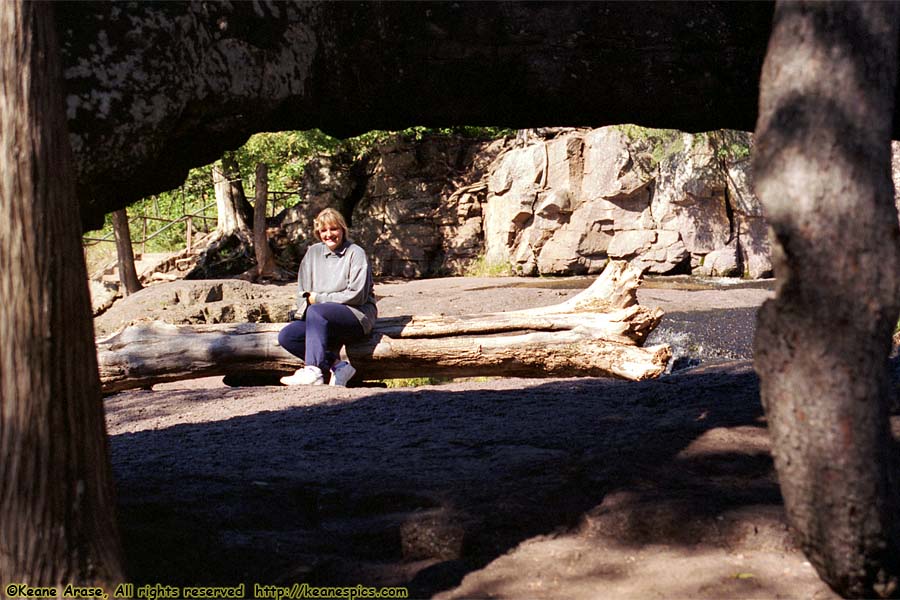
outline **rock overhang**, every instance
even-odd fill
[[[757,85],[772,17],[772,4],[720,2],[376,3],[289,2],[285,3],[62,3],[56,7],[64,61],[67,112],[78,167],[82,222],[94,226],[105,213],[181,183],[189,168],[210,162],[258,131],[317,128],[344,137],[374,129],[397,129],[413,125],[481,124],[522,128],[549,125],[602,125],[628,122],[696,131],[724,128],[752,130],[756,119]]]

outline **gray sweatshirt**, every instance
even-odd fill
[[[306,304],[303,292],[311,292],[315,294],[315,303],[335,302],[347,305],[360,322],[366,334],[370,333],[377,317],[377,311],[371,267],[364,250],[346,239],[335,252],[330,251],[325,244],[320,242],[310,246],[301,263],[298,279],[298,291],[297,306],[302,310]]]

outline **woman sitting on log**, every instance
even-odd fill
[[[298,277],[298,292],[297,305],[301,312],[300,320],[293,321],[279,331],[278,340],[281,346],[296,356],[303,358],[306,365],[290,376],[280,378],[284,385],[323,385],[325,372],[330,372],[330,385],[345,386],[357,371],[350,363],[339,359],[339,350],[344,344],[367,336],[371,331],[377,316],[371,268],[364,249],[348,240],[348,227],[342,215],[333,208],[326,208],[314,219],[314,234],[320,242],[311,246],[302,260]]]

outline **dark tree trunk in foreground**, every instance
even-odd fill
[[[113,226],[116,243],[119,279],[127,295],[133,294],[142,289],[136,270],[133,250],[127,214],[125,209],[119,209],[113,213]]]
[[[10,0],[0,3],[0,249],[0,582],[50,586],[68,583],[105,585],[121,580],[120,549],[115,521],[111,474],[95,354],[85,265],[79,237],[72,158],[66,127],[58,57],[51,3]]]
[[[897,64],[898,6],[894,3],[779,3],[763,73],[754,162],[756,188],[774,232],[775,272],[779,282],[777,297],[760,309],[755,358],[785,504],[791,522],[800,533],[805,552],[823,579],[843,596],[898,595],[900,544],[896,465],[888,419],[889,381],[887,359],[898,314],[898,275],[900,271],[900,236],[890,174],[890,144]]]

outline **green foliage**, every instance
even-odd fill
[[[480,376],[478,377],[452,378],[450,377],[426,377],[406,378],[390,379],[382,380],[387,388],[396,388],[417,387],[427,385],[442,385],[450,383],[463,382],[469,382],[480,383],[492,381],[500,378],[493,376]]]
[[[451,378],[441,377],[418,377],[416,378],[400,378],[383,380],[387,388],[396,388],[417,387],[427,385],[438,385],[450,382]]]
[[[462,382],[483,383],[497,380],[502,378],[495,376],[477,376],[479,377],[462,378],[458,378],[453,381],[457,382]]]
[[[215,195],[211,171],[216,162],[190,170],[184,183],[177,188],[141,199],[127,208],[130,222],[132,240],[136,242],[152,236],[143,247],[147,252],[168,252],[183,248],[186,240],[186,224],[179,223],[166,227],[167,223],[155,219],[176,220],[185,215],[193,215],[193,231],[209,232],[216,224]],[[230,153],[237,163],[248,199],[252,202],[254,193],[256,164],[262,162],[268,166],[268,185],[270,192],[289,192],[278,195],[274,210],[280,210],[299,201],[299,195],[288,193],[298,189],[304,169],[311,158],[318,154],[337,152],[344,143],[317,130],[255,134],[240,148]],[[111,215],[108,215],[103,228],[85,235],[92,238],[112,237]]]
[[[504,277],[515,276],[515,270],[514,266],[507,262],[493,262],[488,260],[484,255],[480,255],[469,264],[463,271],[463,275],[467,277]]]
[[[415,126],[399,131],[374,130],[344,141],[343,150],[350,152],[356,156],[361,156],[379,144],[384,143],[393,138],[409,141],[418,141],[429,136],[455,136],[474,139],[492,140],[515,135],[516,130],[493,127],[467,126],[460,126],[444,128],[431,128],[420,126]]]
[[[305,131],[290,131],[271,133],[262,133],[254,135],[240,148],[232,153],[248,186],[255,187],[255,168],[258,163],[265,163],[268,167],[269,189],[283,191],[296,189],[302,178],[305,167],[311,158],[319,154],[332,154],[341,150],[342,142],[316,129]]]
[[[493,127],[471,126],[456,126],[458,127],[442,128],[433,130],[436,134],[443,135],[453,135],[467,138],[491,140],[515,136],[517,132],[513,129]]]
[[[685,150],[685,134],[679,130],[671,129],[660,129],[648,128],[630,124],[615,126],[628,140],[642,147],[649,156],[649,168],[654,169],[662,162],[672,156]]]
[[[686,134],[678,130],[670,129],[655,129],[626,124],[615,127],[649,156],[648,167],[652,169],[669,158],[687,149],[685,144]],[[692,149],[707,143],[711,146],[717,159],[730,163],[738,162],[749,158],[751,149],[751,136],[744,132],[729,129],[693,134]]]
[[[729,146],[721,147],[716,149],[716,154],[717,158],[731,162],[737,162],[749,158],[750,154],[750,147],[745,145],[731,145]]]
[[[647,141],[670,143],[683,136],[683,132],[675,129],[663,129],[643,127],[635,124],[624,124],[614,126],[632,142]]]
[[[728,130],[720,130],[711,133],[713,146],[714,146],[716,158],[722,161],[730,163],[739,162],[749,158],[751,151],[751,139],[750,135],[743,132]]]
[[[413,127],[397,132],[375,130],[347,140],[334,138],[318,130],[260,133],[252,136],[242,147],[228,153],[237,163],[248,199],[252,202],[255,191],[255,169],[259,162],[268,165],[268,188],[275,200],[272,210],[278,211],[296,204],[299,200],[299,189],[306,165],[316,156],[350,152],[357,156],[364,155],[376,145],[396,136],[406,139],[419,140],[430,135],[451,135],[482,139],[492,139],[514,134],[512,130],[487,127],[461,126],[441,129]],[[175,221],[185,215],[194,215],[193,224],[194,231],[210,231],[216,224],[215,195],[211,172],[216,162],[190,170],[184,183],[177,188],[144,198],[128,207],[132,239],[135,244],[146,237],[153,237],[140,247],[135,252],[170,252],[184,247],[186,238],[186,224],[180,223],[168,226],[163,220]],[[103,229],[86,233],[86,237],[113,239],[111,215],[107,215]],[[100,257],[110,254],[106,251],[88,250],[89,255]],[[110,241],[97,246],[113,246]]]

